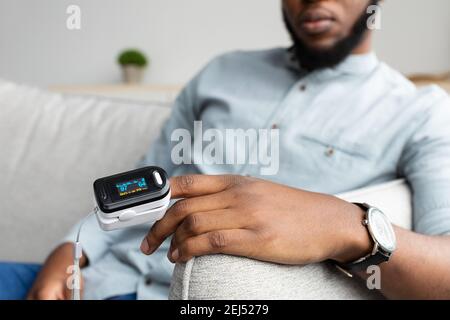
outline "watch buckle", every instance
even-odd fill
[[[373,249],[371,253],[372,256],[376,254],[378,251],[379,247],[378,243],[374,241],[375,242],[374,245]]]
[[[335,266],[336,268],[347,276],[351,278],[353,278],[353,275],[348,271],[343,268],[337,264],[335,264]]]

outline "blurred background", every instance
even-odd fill
[[[257,49],[278,46],[288,46],[290,42],[282,22],[280,0],[61,0],[0,0],[0,78],[42,86],[121,83],[121,70],[117,63],[118,53],[127,48],[138,48],[145,54],[149,61],[143,80],[147,84],[177,85],[185,83],[212,57],[223,52],[239,49]],[[381,29],[376,32],[375,49],[380,58],[407,75],[420,73],[441,74],[450,70],[450,0],[385,0],[382,6]],[[66,26],[67,15],[66,10],[69,5],[78,5],[81,9],[81,30],[68,30]]]

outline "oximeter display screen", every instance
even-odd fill
[[[149,189],[146,179],[143,177],[138,178],[118,183],[115,184],[117,190],[120,197],[124,197],[140,193]]]
[[[110,213],[146,203],[154,200],[156,201],[164,198],[170,190],[169,180],[165,171],[161,168],[153,166],[150,166],[134,170],[106,177],[98,179],[95,181],[93,186],[96,200],[100,210],[105,213]]]

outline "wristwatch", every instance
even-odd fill
[[[374,243],[373,250],[367,255],[353,262],[345,264],[336,264],[337,268],[351,278],[355,272],[366,271],[369,266],[374,265],[378,265],[389,260],[396,248],[396,238],[394,230],[391,223],[386,215],[379,209],[371,206],[365,203],[353,203],[365,211],[365,216],[362,222],[367,229],[370,236]]]

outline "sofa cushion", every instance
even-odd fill
[[[379,299],[383,297],[376,291],[369,291],[360,279],[349,278],[339,271],[330,263],[320,263],[301,266],[289,266],[257,261],[245,258],[223,255],[211,255],[191,259],[185,264],[176,264],[170,291],[170,299],[300,299]],[[377,186],[367,188],[338,196],[352,202],[365,202],[375,205],[384,211],[394,223],[407,229],[411,229],[412,208],[410,190],[404,181],[400,180]]]
[[[134,168],[137,163],[159,131],[162,124],[170,112],[170,108],[166,105],[134,103],[118,100],[53,93],[0,80],[0,144],[1,148],[0,165],[0,176],[2,180],[0,184],[0,216],[2,220],[0,224],[0,260],[33,261],[42,261],[55,244],[60,240],[73,223],[91,211],[93,207],[92,182],[99,177]]]

